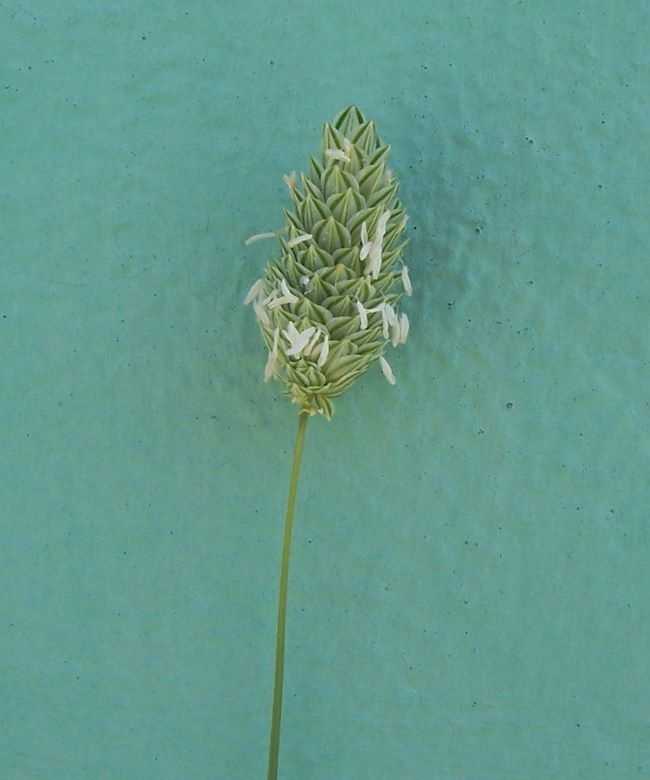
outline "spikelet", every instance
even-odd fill
[[[321,159],[311,158],[307,174],[284,176],[292,201],[292,210],[285,210],[285,227],[278,233],[280,257],[271,261],[245,297],[245,303],[251,303],[269,352],[264,379],[275,378],[284,383],[286,395],[311,414],[320,413],[330,420],[334,412],[334,401],[378,360],[385,378],[393,385],[396,379],[383,353],[390,342],[394,347],[405,342],[409,326],[407,315],[396,310],[400,299],[412,292],[408,269],[401,261],[407,215],[398,198],[398,182],[387,164],[390,147],[381,143],[373,122],[365,119],[358,107],[351,106],[341,113],[332,124],[324,124]]]

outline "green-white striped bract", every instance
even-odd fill
[[[257,234],[245,243],[277,234],[280,256],[270,261],[262,277],[253,284],[243,302],[252,305],[268,350],[265,379],[276,378],[284,384],[286,393],[308,413],[320,413],[330,420],[334,412],[333,400],[347,389],[377,360],[387,380],[394,385],[395,378],[384,353],[390,343],[394,347],[406,342],[409,326],[408,317],[397,309],[402,296],[412,294],[408,270],[400,258],[407,242],[403,236],[408,216],[400,203],[395,173],[387,167],[390,147],[381,142],[373,121],[367,121],[357,107],[351,106],[324,127],[320,159],[310,158],[307,174],[284,176],[293,202],[291,209],[285,209],[285,227],[277,233]]]

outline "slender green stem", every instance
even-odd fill
[[[302,411],[299,415],[298,430],[295,445],[286,514],[281,567],[277,629],[275,675],[271,732],[269,752],[268,780],[277,780],[278,774],[280,732],[282,703],[285,637],[287,591],[292,527],[298,480],[306,426],[309,414]]]

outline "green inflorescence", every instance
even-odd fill
[[[252,286],[245,302],[253,305],[269,354],[264,378],[274,377],[284,383],[286,393],[308,413],[320,413],[330,420],[334,412],[333,399],[340,395],[377,360],[391,385],[396,381],[383,353],[390,341],[395,346],[406,341],[408,318],[396,310],[402,295],[412,293],[407,269],[400,260],[407,241],[403,237],[407,216],[399,200],[397,179],[387,165],[390,147],[381,143],[373,121],[366,120],[360,110],[353,105],[341,113],[332,124],[324,124],[321,159],[310,158],[308,173],[286,177],[294,208],[285,211],[285,226],[278,234],[280,257],[269,262],[261,279]]]

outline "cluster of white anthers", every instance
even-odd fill
[[[318,329],[314,326],[307,327],[300,332],[290,320],[282,333],[286,340],[284,351],[287,356],[297,359],[302,356],[313,357],[315,348],[318,355],[317,366],[322,368],[329,352],[329,333],[325,327]],[[261,278],[253,283],[244,300],[244,305],[252,304],[258,322],[268,328],[271,324],[267,309],[272,310],[279,306],[299,302],[299,297],[290,291],[286,279],[282,278],[279,287],[274,287],[269,295],[264,295],[265,279]],[[368,313],[381,313],[384,339],[390,338],[393,346],[406,343],[409,330],[409,321],[405,312],[398,316],[390,303],[383,302],[374,307],[366,309],[359,299],[356,304],[359,318],[359,330],[368,329]],[[368,276],[376,279],[381,268],[382,239],[390,212],[382,213],[373,242],[368,242],[366,222],[361,225],[362,243],[360,255],[361,259],[370,258]],[[277,366],[280,328],[276,327],[273,332],[273,343],[269,353],[264,375],[265,382],[275,375]],[[411,297],[412,289],[407,265],[402,265],[401,278],[405,294]],[[391,384],[395,384],[396,380],[387,360],[382,355],[379,360],[384,375]],[[286,243],[289,248],[312,238],[310,234],[303,234]],[[261,238],[276,237],[275,233],[269,232],[252,236],[244,243],[249,244]],[[309,285],[309,277],[305,275],[299,280],[306,289]],[[322,336],[322,344],[317,344]]]
[[[386,166],[389,147],[381,145],[372,122],[367,122],[354,106],[341,113],[333,125],[325,125],[322,161],[311,160],[309,177],[302,176],[302,190],[298,189],[296,173],[284,177],[297,210],[287,213],[286,231],[261,233],[250,237],[245,243],[278,236],[282,257],[268,266],[263,277],[253,283],[243,302],[252,305],[269,350],[264,379],[282,378],[292,399],[312,413],[321,412],[329,419],[333,413],[332,399],[341,393],[377,359],[388,383],[395,384],[395,377],[383,352],[388,341],[395,347],[406,342],[409,330],[408,316],[395,310],[401,296],[413,294],[408,269],[400,259],[406,242],[397,243],[408,219],[398,199],[394,174]]]

